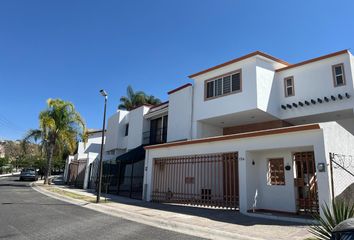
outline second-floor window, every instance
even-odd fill
[[[332,66],[332,67],[334,82],[334,86],[341,86],[345,85],[344,67],[344,65],[343,64],[339,64]]]
[[[125,136],[128,136],[129,132],[129,124],[126,124],[125,127]]]
[[[285,96],[288,97],[293,96],[295,95],[294,84],[294,78],[292,77],[288,77],[284,79],[284,84]]]
[[[210,80],[206,82],[205,97],[205,99],[209,99],[224,95],[226,95],[232,93],[240,92],[241,90],[241,83],[242,81],[241,76],[241,72],[239,69],[239,71],[228,74],[224,76],[218,77],[216,79]]]

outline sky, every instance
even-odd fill
[[[136,90],[142,90],[159,98],[164,101],[168,98],[167,92],[191,81],[187,76],[192,74],[259,49],[260,50],[291,63],[294,63],[333,52],[354,47],[354,1],[299,0],[295,1],[249,0],[245,1],[231,0],[160,0],[122,1],[60,0],[55,1],[39,0],[0,0],[0,139],[21,139],[28,130],[38,128],[38,113],[45,108],[47,98],[59,98],[72,102],[85,120],[88,128],[102,128],[103,98],[99,94],[99,89],[105,89],[109,93],[107,112],[108,117],[117,110],[120,97],[126,94],[126,86],[131,85]]]

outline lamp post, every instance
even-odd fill
[[[99,203],[100,199],[101,191],[102,180],[103,164],[103,153],[105,130],[106,114],[107,96],[108,96],[104,89],[100,90],[100,94],[104,97],[104,113],[103,120],[102,137],[100,153],[100,157],[98,173],[98,185],[97,194],[96,203]]]

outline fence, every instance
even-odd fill
[[[334,153],[330,153],[330,163],[331,179],[332,195],[333,199],[335,198],[354,202],[354,156],[338,154]]]
[[[152,201],[157,202],[162,202],[188,204],[202,206],[209,206],[236,209],[239,207],[238,163],[237,151],[230,153],[208,154],[202,155],[180,156],[176,157],[160,158],[154,159],[153,187],[152,196]]]

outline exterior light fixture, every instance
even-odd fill
[[[98,203],[100,202],[102,183],[103,165],[103,153],[104,141],[105,129],[106,115],[107,97],[108,95],[105,90],[101,89],[99,92],[104,98],[104,106],[103,121],[102,136],[100,152],[100,156],[98,172],[98,183],[97,190],[96,203]]]
[[[340,94],[338,94],[338,97],[341,101],[343,98],[344,97]]]
[[[331,94],[331,99],[334,101],[337,99],[332,95]]]
[[[291,104],[296,108],[299,106],[295,103]]]
[[[319,98],[317,99],[318,103],[322,103],[323,102],[321,98]]]
[[[305,104],[308,106],[311,104],[307,101],[305,101]]]
[[[290,171],[291,169],[291,167],[289,163],[285,166],[285,170]]]
[[[285,105],[281,105],[281,108],[285,110],[286,110],[286,106]]]
[[[298,101],[299,106],[303,107],[305,105],[303,103],[299,101],[299,103]]]
[[[345,95],[349,100],[350,96],[348,93],[345,93]]]
[[[318,171],[321,172],[325,172],[325,163],[318,163],[317,166]]]
[[[287,108],[291,109],[293,107],[289,104],[285,105],[287,106]]]
[[[329,102],[329,99],[326,97],[324,97],[324,100],[327,102]]]
[[[312,99],[311,98],[311,103],[314,104],[316,104],[316,101]]]

